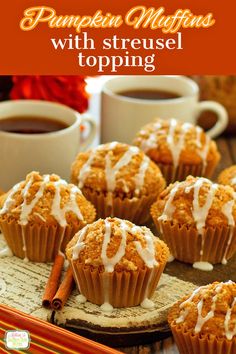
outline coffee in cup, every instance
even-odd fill
[[[26,176],[26,174],[33,170],[39,171],[40,173],[47,174],[55,173],[59,175],[63,178],[69,180],[71,164],[78,152],[87,148],[94,138],[96,131],[96,126],[94,121],[87,115],[82,115],[70,108],[61,104],[43,101],[33,100],[18,100],[14,101],[7,101],[0,103],[0,166],[1,170],[0,179],[0,186],[3,190],[7,190]],[[90,133],[82,143],[80,126],[84,123],[90,124]]]
[[[125,76],[112,78],[103,85],[102,94],[101,125],[101,135],[103,143],[116,140],[127,143],[131,143],[136,133],[146,124],[156,117],[164,119],[175,118],[181,121],[196,124],[200,113],[204,111],[214,111],[217,115],[218,119],[215,125],[208,131],[209,137],[215,137],[224,131],[227,125],[228,117],[226,110],[221,104],[213,101],[207,101],[199,102],[199,89],[197,84],[192,80],[183,76]]]

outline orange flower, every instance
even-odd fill
[[[88,106],[88,95],[85,89],[86,86],[85,77],[81,76],[13,76],[13,87],[10,93],[10,99],[33,99],[44,100],[62,103],[72,108],[81,113],[87,110]]]

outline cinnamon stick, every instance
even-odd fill
[[[61,310],[66,302],[75,285],[72,269],[70,266],[67,270],[65,277],[62,282],[57,292],[52,301],[52,308],[55,310]]]
[[[64,256],[60,254],[58,254],[55,258],[55,259],[49,278],[47,282],[45,290],[42,301],[42,306],[46,308],[50,308],[52,304],[53,297],[54,297],[57,291],[62,271],[64,263]]]

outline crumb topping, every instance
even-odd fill
[[[219,337],[226,337],[229,341],[236,337],[236,283],[229,281],[224,283],[216,282],[206,286],[203,286],[195,290],[191,295],[184,298],[175,305],[171,310],[168,317],[169,323],[182,327],[187,330],[192,330],[193,332],[208,335],[213,335]]]
[[[25,180],[16,185],[5,195],[1,204],[0,219],[17,220],[20,224],[24,225],[28,223],[40,223],[59,224],[64,227],[68,224],[82,226],[89,222],[94,221],[96,212],[92,204],[85,199],[78,187],[68,183],[55,174],[42,176],[37,172],[32,172],[27,175]]]
[[[195,126],[189,123],[182,123],[174,119],[167,120],[155,119],[154,121],[143,127],[137,135],[134,141],[134,145],[140,147],[151,159],[157,163],[169,164],[173,163],[176,168],[180,162],[192,165],[202,163],[205,168],[208,162],[217,159],[219,160],[220,156],[215,142],[211,140],[199,126]]]
[[[230,185],[236,192],[236,165],[235,165],[230,166],[230,167],[223,170],[218,177],[218,182],[221,184],[226,185]]]
[[[71,181],[82,189],[89,189],[96,192],[111,193],[122,198],[130,198],[148,195],[151,193],[157,194],[165,188],[165,182],[159,169],[139,148],[116,142],[101,145],[87,152],[79,153],[75,161],[72,166],[71,175]]]
[[[199,233],[202,233],[200,229],[204,228],[206,226],[210,227],[223,226],[234,226],[236,218],[236,205],[235,192],[231,187],[213,183],[209,179],[204,178],[188,176],[186,180],[182,182],[177,182],[168,186],[159,196],[157,200],[153,205],[151,209],[151,213],[154,219],[158,219],[163,221],[168,220],[181,225],[196,226],[199,230]]]
[[[92,267],[97,268],[102,271],[120,271],[124,270],[129,271],[134,271],[148,267],[151,268],[155,266],[160,262],[166,262],[169,254],[168,248],[163,241],[153,235],[149,229],[145,227],[138,227],[128,221],[115,218],[107,218],[106,220],[101,219],[87,226],[75,235],[73,239],[68,244],[66,252],[68,258],[73,261]]]

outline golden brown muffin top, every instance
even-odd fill
[[[4,193],[0,195],[0,210],[2,208],[5,201],[9,193],[8,191],[8,193]]]
[[[151,208],[152,217],[161,221],[165,221],[169,220],[173,223],[182,225],[195,226],[201,235],[205,227],[228,226],[226,225],[234,226],[236,219],[236,205],[235,192],[231,187],[213,183],[209,180],[205,178],[188,176],[186,180],[181,182],[177,182],[168,186],[159,196],[157,200]]]
[[[64,227],[68,224],[76,226],[82,227],[88,223],[94,221],[96,213],[95,209],[91,203],[85,199],[78,187],[68,183],[55,174],[42,176],[37,172],[31,172],[26,176],[26,180],[23,181],[14,186],[7,194],[2,207],[0,210],[0,220],[6,219],[9,220],[17,220],[21,225],[25,225],[28,223],[44,224],[45,222],[49,224],[58,224]]]
[[[101,145],[84,153],[79,153],[75,161],[72,166],[71,175],[71,181],[82,189],[87,188],[93,191],[102,192],[110,192],[122,198],[129,198],[143,196],[152,193],[157,194],[165,188],[165,182],[159,169],[139,148],[116,142]]]
[[[156,119],[154,121],[148,124],[141,129],[134,140],[134,144],[141,148],[151,159],[157,163],[172,164],[176,167],[181,163],[193,165],[202,163],[205,168],[209,161],[215,160],[219,160],[220,156],[215,143],[205,133],[201,127],[188,123],[183,123],[173,119],[168,120]]]
[[[236,165],[233,165],[228,168],[225,169],[219,174],[218,179],[218,183],[225,185],[230,185],[236,192]]]
[[[229,341],[236,337],[236,283],[230,281],[223,283],[215,282],[206,286],[203,286],[195,290],[191,295],[184,298],[176,304],[173,307],[170,311],[168,318],[170,325],[176,325],[185,330],[189,330],[196,334],[206,335],[211,337],[213,335],[219,338],[226,337]]]
[[[158,263],[165,263],[169,255],[169,250],[165,243],[153,235],[149,229],[145,227],[139,227],[128,221],[117,218],[106,218],[105,220],[100,219],[84,228],[74,236],[67,246],[66,252],[68,259],[94,268],[99,268],[100,271],[112,272],[113,271],[134,271],[148,268],[152,268],[158,265]]]

